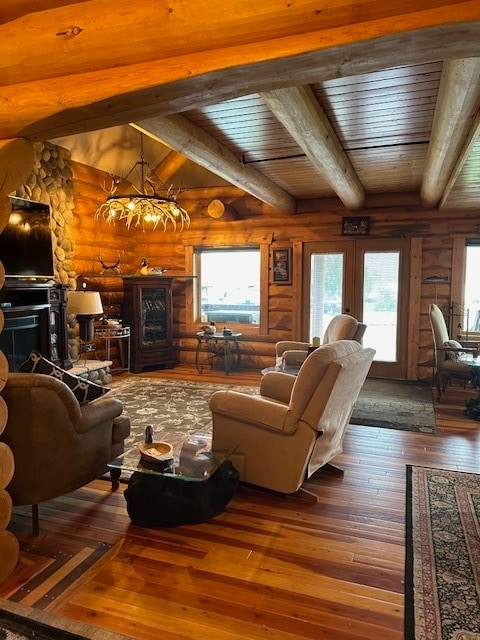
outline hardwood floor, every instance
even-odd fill
[[[75,587],[56,597],[47,607],[53,612],[112,631],[147,640],[163,635],[172,640],[229,640],[236,638],[259,640],[327,639],[332,640],[399,640],[403,638],[404,588],[405,476],[406,464],[421,465],[475,472],[479,469],[480,424],[463,416],[464,399],[471,391],[449,390],[442,405],[436,404],[437,431],[434,435],[360,426],[349,426],[343,453],[334,460],[346,472],[342,475],[321,470],[305,486],[319,497],[318,504],[242,485],[224,513],[206,523],[169,529],[141,529],[130,524],[121,490],[112,494],[106,481],[98,480],[40,510],[42,534],[47,541],[51,532],[87,537],[117,545],[116,551],[79,580]],[[185,366],[156,373],[157,377],[197,379],[199,374]],[[231,383],[257,384],[260,374],[243,372],[228,377]],[[24,511],[15,508],[14,524],[29,537]],[[15,576],[19,583],[28,576],[28,561],[23,557]],[[203,373],[202,380],[225,381],[225,373]]]

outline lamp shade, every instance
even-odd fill
[[[103,309],[99,291],[85,291],[72,291],[68,293],[67,310],[68,314],[83,315],[95,315],[103,313]]]

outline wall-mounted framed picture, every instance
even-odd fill
[[[367,217],[342,217],[342,235],[347,236],[362,236],[369,235],[370,225],[370,217],[366,216]]]
[[[281,248],[279,249],[273,249],[272,255],[273,261],[273,283],[278,284],[292,284],[292,248]]]

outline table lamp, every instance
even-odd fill
[[[99,291],[88,291],[82,290],[80,291],[70,291],[68,295],[67,310],[68,314],[76,315],[79,323],[80,337],[83,342],[87,342],[92,340],[94,336],[94,315],[103,314],[103,309]]]

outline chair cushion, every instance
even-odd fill
[[[42,356],[39,352],[33,350],[30,354],[28,359],[19,367],[18,371],[24,373],[38,373],[52,376],[62,381],[72,390],[80,405],[86,404],[102,396],[111,390],[110,388],[98,385],[80,377],[70,374]]]
[[[456,361],[460,359],[460,356],[464,355],[464,351],[454,351],[446,350],[445,355],[446,359]],[[443,345],[445,347],[451,347],[455,349],[462,349],[462,344],[455,340],[446,340]]]

